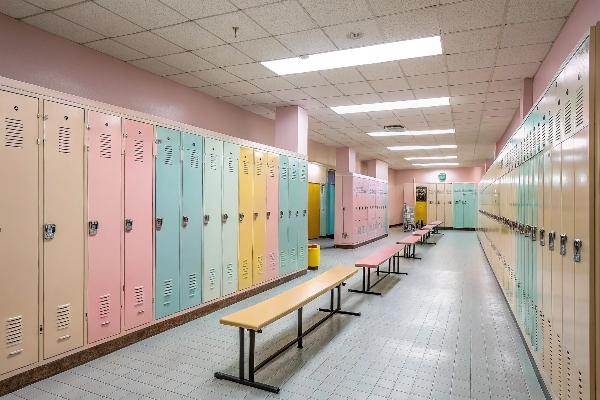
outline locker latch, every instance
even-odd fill
[[[49,240],[54,238],[56,231],[56,225],[54,224],[45,224],[44,227],[44,238]]]
[[[280,218],[283,218],[284,214],[284,212],[282,211],[280,211]]]
[[[98,231],[98,227],[99,225],[98,221],[89,221],[89,235],[96,235]]]
[[[187,216],[182,216],[182,226],[185,227],[188,225],[189,221],[189,217]]]
[[[289,210],[289,217],[290,219],[292,215],[292,211],[290,210]]]
[[[524,235],[525,237],[529,237],[530,235],[531,226],[527,225],[524,225],[523,232],[524,230]]]
[[[204,220],[204,225],[207,225],[209,223],[210,217],[209,215],[204,215],[203,222]]]
[[[130,231],[132,230],[133,220],[131,219],[126,219],[125,222],[125,231]]]
[[[559,248],[560,255],[565,255],[566,253],[566,249],[567,237],[565,234],[561,234],[560,237],[560,250]]]
[[[548,246],[550,251],[554,251],[554,243],[555,237],[556,235],[554,231],[550,231],[549,234],[548,239],[549,237],[549,246]]]
[[[228,214],[222,214],[222,222],[225,223],[227,222],[228,218]]]
[[[270,215],[271,213],[272,212],[268,211],[267,210],[266,215],[267,220],[270,219]]]
[[[307,212],[307,210],[303,210],[303,216],[306,216]]]
[[[163,222],[163,218],[156,218],[156,220],[155,227],[157,231],[161,230]]]
[[[297,211],[296,209],[296,217],[298,217],[299,213],[298,209]]]
[[[243,221],[244,217],[245,217],[244,213],[240,213],[239,216],[239,220],[240,222]]]
[[[580,239],[575,239],[574,242],[574,251],[573,260],[576,262],[581,262],[581,249],[582,243]]]
[[[536,241],[537,239],[537,226],[532,226],[531,229],[531,235],[532,241]]]
[[[256,213],[253,213],[253,219],[256,220],[258,216],[258,213],[254,212]]]

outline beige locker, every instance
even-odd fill
[[[436,184],[436,220],[442,221],[444,222],[440,225],[445,228],[445,184]]]
[[[0,91],[0,116],[2,125],[0,151],[0,224],[0,318],[2,319],[5,343],[0,360],[0,374],[5,373],[31,364],[39,360],[38,331],[38,284],[39,270],[38,259],[39,225],[38,203],[39,199],[39,148],[38,99],[26,96]]]
[[[44,311],[44,358],[46,359],[82,346],[84,339],[84,241],[85,224],[84,183],[84,110],[82,109],[48,101],[44,101],[44,193],[44,270],[43,275]]]
[[[445,204],[444,211],[444,227],[453,227],[452,216],[452,205],[453,187],[452,183],[445,183],[444,186],[444,206]]]
[[[562,324],[562,297],[563,293],[562,288],[562,257],[559,252],[560,243],[561,221],[561,209],[562,205],[561,192],[561,144],[557,144],[551,151],[551,162],[552,184],[551,190],[552,214],[551,227],[548,234],[548,244],[551,255],[552,265],[551,269],[552,277],[552,311],[551,326],[553,329],[553,340],[551,344],[551,350],[552,356],[551,361],[553,365],[552,374],[552,385],[554,393],[562,399],[563,382],[562,357],[562,341],[563,337]]]
[[[436,184],[427,184],[427,213],[425,223],[432,222],[438,220],[437,215],[437,188]]]

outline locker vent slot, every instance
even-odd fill
[[[275,176],[275,170],[274,165],[269,165],[269,174],[271,178],[274,178]]]
[[[209,278],[210,288],[213,289],[215,285],[216,281],[216,272],[215,268],[210,268],[209,271]]]
[[[291,169],[290,172],[290,180],[296,180],[297,178],[297,169]]]
[[[546,124],[544,123],[541,128],[540,141],[540,149],[542,149],[547,145],[546,132]]]
[[[576,123],[576,127],[579,127],[583,125],[583,86],[582,86],[577,90],[576,94],[575,119]]]
[[[255,172],[257,176],[261,176],[262,174],[262,169],[263,165],[262,164],[262,160],[259,160],[255,165]]]
[[[307,180],[307,173],[306,169],[302,168],[300,168],[300,181],[304,182],[305,181]]]
[[[6,321],[6,333],[7,345],[10,346],[18,344],[22,342],[22,316],[18,316],[16,317],[8,318]]]
[[[197,288],[197,274],[195,273],[191,273],[189,276],[189,290],[196,290]],[[193,296],[193,294],[190,295]]]
[[[60,153],[69,154],[71,151],[71,137],[70,128],[68,127],[59,127],[58,150]]]
[[[291,248],[290,251],[290,263],[292,264],[296,263],[296,248]]]
[[[214,154],[210,154],[210,168],[211,170],[216,171],[217,169],[217,156]]]
[[[197,150],[196,149],[192,149],[191,154],[191,159],[190,157],[191,163],[191,167],[196,169],[199,168],[199,154]]]
[[[281,179],[283,180],[287,180],[288,178],[288,169],[284,166],[282,166],[281,169]]]
[[[550,116],[548,122],[548,143],[549,145],[553,143],[554,137],[554,129],[553,116]]]
[[[5,147],[23,148],[24,140],[24,128],[23,123],[21,120],[9,118],[5,118]]]
[[[245,260],[242,260],[242,277],[245,279],[249,278],[249,263],[247,259],[243,259]]]
[[[110,294],[108,294],[100,296],[99,301],[99,314],[101,318],[107,318],[110,312]]]
[[[555,117],[555,142],[560,142],[561,138],[561,118],[562,110],[559,110]]]
[[[57,307],[57,327],[59,330],[68,328],[68,327],[70,323],[70,304],[65,304]]]
[[[269,264],[270,270],[275,270],[277,265],[276,262],[276,254],[273,252],[272,251],[269,255]]]
[[[259,274],[262,274],[264,271],[264,259],[262,255],[258,255],[260,256],[257,256],[257,269]]]
[[[572,117],[571,108],[571,101],[568,101],[566,105],[565,106],[565,128],[564,126],[565,132],[564,136],[565,138],[571,135],[572,131],[572,124],[571,115]]]
[[[285,251],[281,251],[279,257],[279,263],[281,270],[284,270],[286,266],[286,261],[287,255]]]
[[[136,304],[143,304],[144,302],[144,293],[143,286],[139,286],[134,288],[135,300]]]
[[[105,158],[110,158],[112,157],[111,144],[111,135],[102,133],[101,135],[100,133],[100,157]]]
[[[226,266],[226,272],[228,280],[228,282],[230,282],[231,284],[233,277],[234,279],[234,270],[233,265],[232,263],[228,263]]]
[[[234,173],[235,169],[234,168],[234,163],[233,159],[229,158],[228,161],[228,170],[230,173]]]
[[[144,160],[144,144],[142,140],[135,140],[134,143],[134,161],[141,162],[145,161]]]
[[[165,280],[164,285],[164,296],[166,297],[172,295],[173,291],[173,284],[172,279],[167,279],[169,280]]]
[[[168,145],[166,145],[165,148],[165,165],[172,165],[173,159],[173,150],[172,146]]]
[[[299,260],[304,260],[305,256],[305,248],[302,244],[302,246],[299,246]]]
[[[243,161],[243,174],[248,175],[250,172],[250,168],[249,163],[245,158]]]

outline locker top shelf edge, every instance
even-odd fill
[[[339,177],[348,176],[357,177],[362,178],[373,181],[385,183],[388,183],[389,181],[365,175],[354,173],[337,173],[336,171],[336,176],[341,176]]]

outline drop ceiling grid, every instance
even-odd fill
[[[396,167],[410,167],[402,152],[390,152],[386,147],[393,143],[459,144],[456,150],[432,150],[424,153],[458,155],[460,164],[480,163],[493,156],[494,144],[506,129],[518,105],[522,77],[534,76],[577,0],[470,0],[449,2],[437,0],[202,0],[134,0],[127,2],[116,0],[15,0],[0,3],[1,12],[137,66],[269,118],[275,118],[275,107],[295,104],[307,109],[311,139],[328,145],[356,147],[357,152],[394,161]],[[433,35],[442,36],[444,55],[279,77],[257,62],[267,60],[421,37]],[[451,107],[339,116],[327,107],[442,96],[451,96]],[[414,130],[456,128],[456,135],[420,137],[372,138],[365,134],[399,122]],[[350,40],[344,35],[359,31],[365,34],[360,40]],[[240,26],[236,38],[230,26]]]

